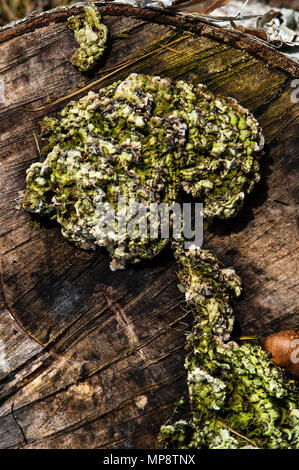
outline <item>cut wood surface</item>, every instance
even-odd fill
[[[34,111],[102,77],[101,87],[134,72],[157,74],[205,83],[212,91],[236,98],[260,120],[266,140],[265,154],[261,163],[262,179],[236,219],[225,222],[215,222],[205,229],[204,247],[213,249],[226,266],[234,266],[243,280],[244,295],[235,308],[238,325],[236,333],[261,337],[281,329],[298,328],[298,278],[296,274],[298,263],[295,202],[297,193],[298,121],[299,109],[294,100],[294,79],[299,77],[299,66],[292,60],[253,39],[191,19],[175,17],[167,13],[108,4],[99,4],[103,19],[110,32],[109,49],[101,66],[93,75],[83,76],[69,61],[76,44],[66,22],[67,17],[82,10],[81,5],[44,13],[5,27],[0,33],[0,79],[4,86],[4,103],[0,104],[1,212],[2,294],[0,298],[0,448],[148,448],[154,446],[159,427],[172,415],[174,403],[185,391],[184,350],[185,336],[192,326],[192,317],[181,306],[183,298],[177,287],[176,264],[169,248],[155,259],[118,272],[109,271],[107,253],[81,251],[63,239],[58,226],[49,224],[34,227],[29,215],[19,207],[25,185],[25,173],[30,164],[39,159],[36,142],[41,118],[60,109],[64,102]],[[114,68],[133,58],[141,58],[117,73]]]

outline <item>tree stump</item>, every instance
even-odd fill
[[[60,109],[66,102],[35,110],[101,78],[101,86],[134,72],[156,74],[204,83],[214,92],[234,97],[252,112],[262,125],[266,141],[265,154],[261,163],[262,179],[238,216],[226,222],[216,222],[205,228],[204,247],[213,249],[226,266],[234,266],[243,280],[245,294],[236,306],[236,316],[241,333],[261,337],[278,330],[298,327],[298,307],[295,197],[297,189],[296,162],[298,155],[298,105],[294,101],[294,79],[299,77],[299,64],[267,46],[238,32],[231,32],[198,20],[179,17],[167,12],[101,3],[99,7],[110,34],[109,49],[100,67],[92,76],[83,75],[72,66],[69,60],[76,45],[72,32],[67,27],[66,18],[82,11],[82,5],[50,11],[4,27],[0,33],[0,79],[4,84],[3,101],[0,105],[1,121],[1,225],[2,287],[0,325],[0,448],[149,448],[154,446],[159,428],[173,413],[173,404],[185,390],[184,352],[185,336],[192,326],[192,316],[181,307],[183,297],[177,287],[176,265],[170,249],[151,261],[128,267],[126,271],[110,272],[106,252],[83,252],[63,239],[58,226],[49,224],[37,228],[30,221],[30,216],[20,208],[20,198],[25,186],[25,170],[39,158],[36,143],[41,117]],[[117,72],[116,67],[131,59],[139,59]]]

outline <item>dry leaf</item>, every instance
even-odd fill
[[[244,26],[238,25],[232,21],[230,21],[231,24],[234,29],[242,32],[246,34],[252,35],[261,39],[265,41],[267,41],[267,34],[263,29],[253,28],[249,28]]]

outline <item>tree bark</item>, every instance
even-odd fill
[[[72,66],[69,59],[76,44],[65,20],[83,9],[77,6],[55,10],[8,25],[0,30],[0,79],[4,84],[3,101],[0,107],[1,198],[0,227],[2,263],[0,309],[0,448],[148,448],[154,446],[159,427],[171,416],[174,403],[185,390],[184,352],[185,334],[191,329],[192,317],[182,307],[183,296],[177,288],[176,266],[170,248],[152,261],[129,267],[126,271],[110,272],[106,253],[98,251],[92,253],[79,250],[62,238],[58,227],[50,224],[37,228],[30,223],[30,216],[20,208],[20,199],[25,186],[25,172],[31,163],[39,159],[35,136],[39,135],[39,122],[42,117],[61,108],[65,102],[36,110],[101,77],[103,86],[134,72],[157,74],[205,83],[212,91],[236,98],[256,116],[262,125],[266,141],[265,153],[261,163],[262,178],[237,218],[227,222],[216,222],[205,228],[204,247],[213,249],[226,266],[234,266],[243,279],[245,295],[235,308],[240,332],[260,337],[281,329],[297,328],[298,324],[297,256],[295,203],[297,191],[296,160],[298,153],[298,104],[294,103],[295,78],[299,76],[299,64],[256,40],[197,20],[178,17],[165,12],[99,3],[103,21],[110,30],[110,46],[103,63],[93,76],[84,76]],[[158,52],[150,54],[117,72],[115,68],[125,61],[143,56],[158,48]]]

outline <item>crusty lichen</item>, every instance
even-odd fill
[[[191,310],[198,325],[203,329],[208,325],[216,336],[220,336],[225,340],[229,339],[233,328],[234,318],[232,305],[234,300],[241,295],[241,280],[236,274],[234,269],[220,268],[219,262],[216,257],[211,251],[205,250],[191,250],[184,251],[177,250],[175,251],[179,269],[178,276],[181,284],[185,291],[185,297],[187,305]]]
[[[190,419],[186,421],[181,420],[172,424],[160,427],[159,443],[161,448],[208,448],[212,449],[227,448],[299,448],[299,391],[295,381],[289,378],[284,370],[274,364],[266,352],[258,346],[247,344],[240,346],[232,341],[224,344],[224,339],[229,339],[234,319],[232,308],[234,300],[240,293],[240,280],[232,269],[219,269],[219,263],[213,254],[207,251],[190,251],[186,253],[178,253],[177,257],[181,271],[179,278],[185,289],[185,298],[194,315],[195,323],[193,330],[187,338],[187,353],[185,364],[190,404]]]
[[[68,22],[69,28],[73,30],[76,39],[80,46],[72,56],[71,61],[74,65],[78,67],[81,72],[86,72],[94,68],[101,58],[105,50],[107,41],[108,31],[107,27],[101,22],[101,16],[98,10],[95,6],[91,5],[84,8],[84,13],[69,17]]]
[[[98,211],[99,203],[107,203],[115,207],[120,195],[132,200],[141,200],[146,207],[152,202],[174,202],[180,199],[182,190],[204,200],[204,216],[227,218],[236,214],[243,202],[244,196],[251,191],[259,176],[258,158],[264,142],[258,124],[252,116],[232,99],[215,96],[203,86],[143,75],[131,74],[126,80],[117,82],[97,92],[91,92],[78,101],[69,103],[56,117],[49,117],[44,120],[42,130],[49,139],[49,145],[44,149],[45,161],[32,164],[27,173],[27,188],[23,202],[23,207],[33,213],[49,216],[59,222],[63,235],[82,248],[106,247],[112,258],[111,269],[124,267],[127,261],[133,262],[152,257],[162,249],[168,240],[136,237],[130,238],[126,232],[113,233],[99,228],[99,223],[106,210]],[[182,252],[179,244],[173,243],[180,270],[179,275],[188,307],[194,312],[195,325],[187,340],[188,353],[186,363],[191,411],[190,419],[162,427],[159,440],[162,448],[245,448],[260,447],[279,448],[298,447],[298,388],[268,357],[259,347],[248,345],[239,346],[229,341],[233,326],[233,302],[241,293],[241,282],[233,269],[223,269],[212,252],[193,250]]]
[[[71,102],[56,117],[44,119],[42,131],[49,136],[49,145],[44,151],[46,157],[44,162],[33,164],[28,171],[24,207],[34,213],[49,214],[61,224],[63,235],[83,248],[105,246],[112,256],[112,269],[124,267],[127,261],[134,263],[144,258],[151,258],[165,246],[168,240],[143,237],[129,238],[126,233],[116,234],[99,230],[99,220],[101,216],[96,209],[99,202],[110,202],[114,207],[120,194],[131,200],[139,200],[147,207],[152,202],[172,202],[180,200],[182,190],[204,200],[204,216],[225,218],[235,215],[241,206],[245,195],[259,178],[258,161],[263,140],[258,124],[252,116],[232,99],[214,96],[205,86],[144,75],[132,74],[125,80],[117,82],[96,92],[90,92],[80,100]]]

